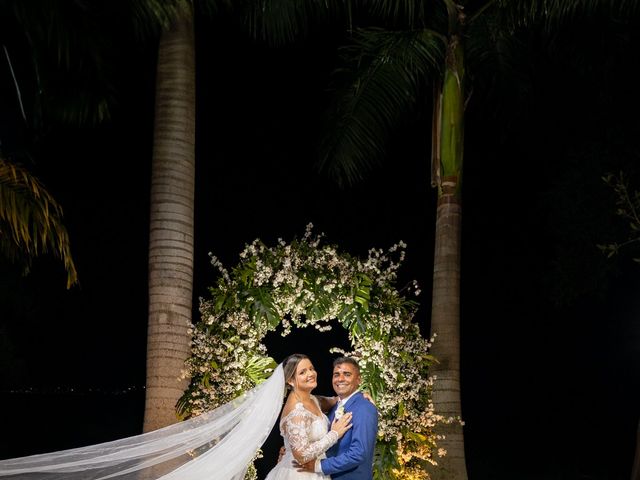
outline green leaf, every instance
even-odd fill
[[[240,282],[245,285],[249,287],[253,284],[253,279],[256,269],[255,265],[256,263],[256,259],[252,258],[241,266],[238,270],[238,277]]]
[[[358,274],[356,278],[356,289],[354,297],[354,301],[361,306],[364,312],[367,312],[369,309],[369,303],[371,299],[371,287],[373,283],[371,279],[367,275],[363,274]]]
[[[418,442],[424,442],[428,439],[425,435],[414,432],[408,431],[407,430],[404,434],[405,437]]]
[[[250,358],[245,368],[245,372],[247,375],[256,385],[261,383],[266,380],[277,366],[277,365],[274,359],[270,357],[264,357],[256,355]]]
[[[438,364],[440,363],[438,359],[434,356],[430,354],[428,354],[423,357],[430,362]]]
[[[393,442],[377,440],[374,455],[374,480],[394,480],[394,476],[391,474],[392,470],[399,467],[396,451],[397,445]]]
[[[249,296],[255,298],[250,306],[250,315],[256,323],[266,323],[267,327],[273,329],[281,322],[275,305],[271,296],[266,288],[256,288],[249,291]]]
[[[220,313],[221,312],[226,299],[226,296],[224,292],[220,292],[222,293],[218,294],[215,300],[215,304],[214,308],[216,313]]]

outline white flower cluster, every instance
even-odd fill
[[[387,250],[371,249],[364,260],[339,252],[335,246],[321,245],[322,234],[314,237],[310,223],[303,237],[288,244],[280,238],[275,247],[268,247],[258,239],[244,247],[238,265],[228,272],[213,255],[212,263],[221,273],[217,286],[211,289],[212,298],[200,302],[201,319],[193,329],[192,355],[184,375],[191,377],[191,383],[178,408],[184,416],[196,415],[229,401],[269,375],[267,351],[262,341],[267,333],[281,327],[283,337],[295,327],[313,326],[321,331],[330,329],[329,321],[336,318],[348,331],[353,351],[347,353],[360,360],[364,386],[373,396],[380,412],[378,447],[394,450],[397,468],[385,465],[375,467],[393,471],[396,478],[407,478],[407,471],[415,478],[429,478],[421,465],[443,455],[444,451],[438,448],[433,428],[439,422],[446,421],[434,411],[430,395],[434,379],[429,376],[428,368],[433,360],[428,353],[432,341],[423,338],[413,317],[418,305],[401,295],[395,286],[398,270],[404,259],[406,245],[402,241]],[[419,295],[417,284],[413,282],[408,290]]]

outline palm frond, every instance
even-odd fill
[[[397,29],[408,29],[427,28],[434,29],[438,31],[446,31],[448,15],[445,2],[422,1],[418,2],[414,0],[359,0],[358,4],[362,6],[362,10],[366,11],[368,15],[384,22],[387,27],[392,26]]]
[[[32,259],[44,253],[50,252],[63,261],[67,274],[67,287],[77,283],[77,273],[71,254],[68,233],[62,222],[62,208],[38,180],[25,169],[0,157],[0,250],[12,261],[24,260],[28,266]]]
[[[168,28],[179,13],[190,6],[191,0],[130,0],[125,4],[129,10],[130,18],[133,23],[134,32],[138,36],[139,40],[156,39],[161,31]],[[213,2],[203,2],[208,5]]]
[[[287,43],[305,36],[314,25],[324,24],[335,21],[344,21],[346,26],[349,15],[349,2],[337,0],[246,0],[241,7],[245,13],[250,33],[257,39],[263,40],[272,45],[279,45]]]
[[[27,116],[36,129],[43,123],[43,117],[53,114],[63,121],[98,123],[110,117],[110,109],[114,96],[114,59],[121,54],[113,44],[113,39],[107,31],[107,22],[112,20],[113,10],[96,3],[80,2],[58,2],[54,0],[35,0],[28,2],[5,2],[12,6],[0,8],[0,14],[8,17],[7,22],[14,25],[8,40],[12,55],[23,58],[21,71],[16,74],[16,84],[32,87],[25,89]],[[78,91],[85,95],[81,103],[81,108],[76,108]]]
[[[414,0],[362,0],[362,4],[372,12],[385,18],[397,21],[401,21],[406,25],[414,28],[419,25],[419,21],[424,18],[422,8],[427,4],[433,2],[417,2]]]
[[[402,115],[415,109],[420,101],[421,91],[433,77],[439,75],[440,66],[444,58],[445,42],[439,35],[429,30],[401,31],[397,32],[371,28],[356,31],[353,44],[344,48],[343,55],[347,66],[335,73],[347,79],[347,85],[337,96],[336,104],[331,110],[330,129],[321,146],[319,168],[326,171],[341,184],[355,182],[361,179],[364,173],[382,158],[386,141],[391,131]]]
[[[640,6],[636,0],[497,0],[497,5],[504,18],[513,26],[522,26],[536,23],[540,23],[550,29],[562,24],[588,16],[603,14],[622,17],[639,14]]]
[[[473,40],[466,43],[467,72],[473,86],[473,94],[476,102],[484,103],[484,109],[489,117],[497,118],[511,118],[509,124],[503,127],[515,126],[518,122],[512,121],[528,110],[528,102],[532,101],[532,82],[530,73],[532,66],[532,41],[530,37],[534,34],[530,29],[512,30],[503,26],[495,14],[485,14],[471,24],[466,32],[467,36]]]

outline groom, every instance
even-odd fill
[[[320,473],[331,476],[332,480],[371,480],[373,476],[373,458],[378,426],[378,416],[376,407],[358,391],[361,379],[359,366],[354,359],[347,357],[340,357],[333,362],[333,387],[340,400],[330,412],[328,421],[332,422],[335,417],[339,417],[346,412],[352,412],[353,416],[352,421],[353,426],[344,435],[327,453],[327,458],[315,460],[300,466],[300,471],[306,471]]]

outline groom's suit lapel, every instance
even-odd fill
[[[362,394],[363,393],[357,392],[348,400],[344,406],[346,412],[351,407],[353,403],[358,397],[362,395]],[[337,408],[339,402],[338,401],[332,408],[329,413],[328,419],[330,424],[333,422]]]

